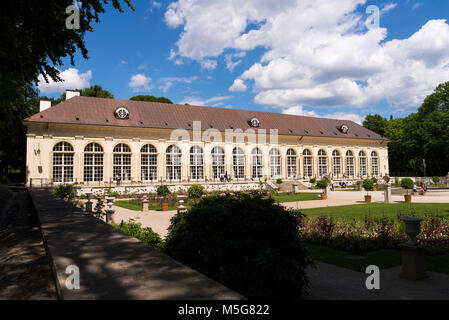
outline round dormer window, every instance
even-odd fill
[[[343,125],[340,127],[340,131],[345,134],[347,133],[349,129],[347,125]]]
[[[120,107],[115,110],[115,116],[120,119],[127,119],[129,116],[129,111],[124,107]]]
[[[249,122],[249,124],[253,127],[258,127],[260,122],[259,121],[257,118],[252,118]]]

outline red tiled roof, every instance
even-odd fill
[[[268,134],[270,129],[278,129],[278,134],[284,135],[307,136],[317,136],[326,137],[383,140],[387,139],[349,120],[342,120],[301,116],[255,111],[173,104],[125,100],[108,99],[78,96],[62,102],[42,112],[37,113],[24,120],[24,123],[33,122],[56,123],[129,127],[183,129],[192,130],[193,121],[201,121],[202,129],[214,128],[220,131],[227,129],[241,129],[245,131],[251,127],[248,122],[251,118],[256,117],[260,122],[259,129],[266,129]],[[122,106],[129,110],[129,119],[117,119],[114,115],[115,110]],[[342,133],[339,129],[344,123],[349,129],[347,134]]]

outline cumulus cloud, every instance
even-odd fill
[[[229,87],[229,91],[234,92],[242,92],[246,91],[247,87],[244,82],[243,80],[239,79],[235,79],[232,85]]]
[[[205,59],[201,61],[200,62],[201,68],[204,69],[211,70],[215,69],[217,65],[217,61],[215,60],[209,59]]]
[[[212,1],[179,0],[169,5],[165,14],[165,21],[170,27],[182,28],[177,44],[177,56],[201,62],[215,61],[212,69],[216,67],[216,60],[227,50],[243,52],[259,47],[266,48],[262,58],[236,78],[254,83],[255,103],[284,108],[300,105],[327,108],[358,107],[372,106],[384,100],[400,111],[415,109],[430,92],[440,83],[449,80],[449,26],[445,20],[430,20],[408,38],[385,41],[388,30],[384,28],[368,29],[363,26],[367,16],[364,9],[368,5],[367,0],[289,0],[277,1],[263,0],[243,1],[238,0]],[[238,60],[224,57],[229,69],[233,69]],[[396,3],[387,3],[382,9],[383,14],[395,8]]]
[[[63,82],[55,82],[48,78],[49,82],[47,83],[42,75],[39,75],[38,80],[38,88],[40,92],[45,94],[50,93],[59,93],[63,92],[68,89],[82,89],[90,86],[90,82],[92,75],[91,69],[84,73],[80,73],[78,69],[72,68],[68,69],[59,73],[59,75]]]
[[[311,110],[309,111],[304,109],[303,106],[293,106],[295,107],[290,107],[283,110],[282,113],[295,115],[315,117],[335,119],[346,120],[351,120],[361,125],[364,119],[364,117],[358,114],[342,112],[338,112],[330,113],[322,115],[317,114],[315,111]]]
[[[151,90],[152,86],[150,85],[151,79],[148,75],[148,77],[144,74],[136,74],[132,76],[131,75],[130,81],[128,85],[130,87],[136,92],[141,91],[147,91]]]

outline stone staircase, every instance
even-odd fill
[[[282,190],[282,192],[293,192],[293,184],[297,184],[299,190],[308,190],[308,186],[307,186],[302,182],[298,180],[284,180],[280,186]],[[274,181],[276,180],[268,180],[266,183],[267,188],[272,190],[279,191],[279,185]]]

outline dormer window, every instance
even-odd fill
[[[249,122],[250,126],[255,127],[259,127],[260,122],[259,121],[257,118],[251,118]]]
[[[349,128],[348,127],[347,125],[343,124],[339,129],[341,132],[345,134],[348,133]]]
[[[116,118],[121,119],[127,119],[129,116],[129,111],[124,107],[120,107],[116,109],[114,113]]]

